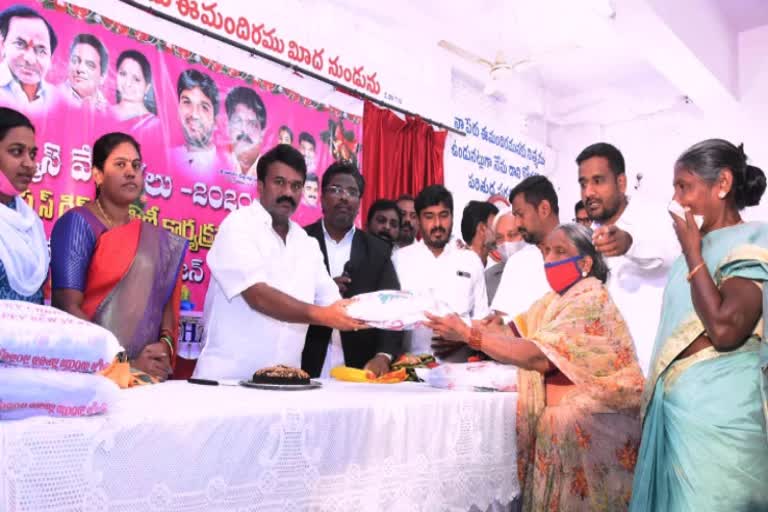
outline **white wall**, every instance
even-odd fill
[[[736,144],[743,142],[751,163],[768,172],[768,145],[765,138],[768,131],[768,61],[764,58],[768,47],[768,25],[739,34],[739,103],[743,111],[734,117],[742,121],[730,122],[702,112],[693,105],[682,105],[667,111],[626,122],[603,125],[579,125],[549,128],[548,143],[560,156],[553,176],[564,211],[567,215],[563,220],[572,217],[572,207],[579,198],[575,158],[582,149],[591,143],[602,141],[614,144],[623,152],[626,162],[630,192],[637,196],[666,204],[672,196],[672,167],[677,157],[692,144],[708,138],[724,138]],[[768,220],[768,194],[760,206],[746,210],[744,216],[748,219]],[[638,172],[643,175],[639,191],[633,190]]]

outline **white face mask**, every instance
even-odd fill
[[[523,240],[515,242],[505,242],[498,247],[498,251],[501,257],[502,262],[506,262],[515,254],[526,246],[528,244]]]

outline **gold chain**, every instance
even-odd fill
[[[97,198],[95,201],[98,208],[103,217],[107,222],[110,228],[115,226],[114,225],[114,224],[110,217],[106,214],[105,210],[103,209],[101,205],[101,201]]]

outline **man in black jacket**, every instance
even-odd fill
[[[392,250],[387,243],[354,227],[364,188],[364,179],[352,163],[336,162],[329,167],[322,176],[321,199],[323,219],[305,228],[308,234],[318,240],[329,273],[335,280],[343,297],[347,298],[363,293],[381,290],[399,289],[399,282],[390,258]],[[314,377],[327,375],[334,366],[341,365],[368,369],[379,375],[388,372],[392,359],[400,355],[403,333],[373,329],[340,333],[327,327],[311,325],[308,331],[302,356],[302,368]]]

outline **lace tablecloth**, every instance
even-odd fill
[[[431,511],[485,509],[493,502],[508,503],[519,494],[515,456],[515,393],[480,393],[443,391],[412,383],[389,385],[355,384],[326,381],[320,390],[279,392],[220,386],[215,387],[176,382],[127,390],[109,415],[80,419],[37,418],[0,423],[0,510],[9,512],[78,511],[379,511]]]

